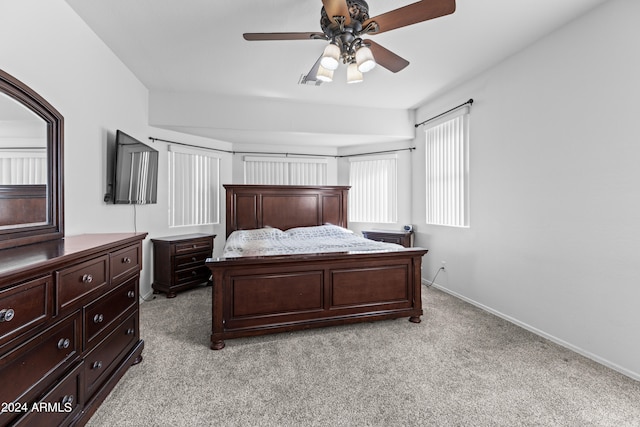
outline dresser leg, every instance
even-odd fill
[[[211,345],[211,349],[216,350],[220,350],[224,348],[225,347],[225,343],[224,340],[219,340],[215,341],[212,341]]]
[[[176,292],[172,291],[170,291],[166,294],[166,298],[175,298],[177,296]]]

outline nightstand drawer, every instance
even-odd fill
[[[211,256],[211,252],[200,252],[186,255],[176,256],[175,259],[175,269],[178,270],[187,269],[193,266],[202,266],[207,258]]]
[[[186,253],[196,252],[201,251],[206,251],[210,252],[213,248],[210,239],[201,239],[197,240],[192,240],[187,243],[181,243],[175,244],[175,254],[178,255]]]
[[[202,282],[207,281],[211,273],[207,266],[200,266],[195,268],[184,270],[177,271],[175,274],[175,284],[182,284],[194,281]]]

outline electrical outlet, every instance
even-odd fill
[[[446,271],[446,261],[441,261],[442,267],[441,265],[442,270]]]

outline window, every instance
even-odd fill
[[[327,179],[327,159],[321,159],[296,158],[288,157],[260,157],[246,156],[244,159],[244,184],[276,185],[326,185]]]
[[[469,109],[466,107],[431,124],[426,130],[426,224],[462,227],[469,227],[468,178],[469,161],[468,150],[468,117]]]
[[[383,223],[395,223],[397,219],[397,160],[395,156],[386,156],[350,159],[349,181],[351,186],[349,193],[349,221],[356,222]]]
[[[169,146],[169,227],[196,225],[215,224],[219,223],[219,158],[205,150],[191,149],[173,146]]]

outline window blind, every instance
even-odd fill
[[[387,156],[364,159],[360,158],[350,158],[349,178],[351,187],[349,194],[349,221],[354,222],[387,223],[395,223],[397,219],[397,160],[395,156]]]
[[[193,225],[215,224],[219,223],[219,158],[205,151],[169,146],[169,227]]]
[[[244,156],[244,183],[249,184],[272,185],[326,185],[327,179],[327,159],[314,159],[285,157],[266,157]]]
[[[47,154],[45,149],[40,150],[17,151],[11,150],[0,150],[0,185],[24,185],[47,184]]]
[[[426,135],[426,220],[427,224],[465,227],[469,225],[468,186],[468,108],[464,108],[433,123],[425,129]]]

